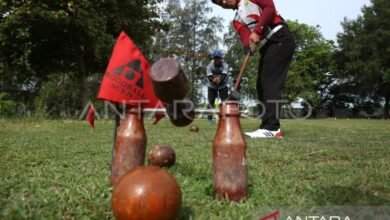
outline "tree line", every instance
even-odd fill
[[[205,78],[205,67],[211,59],[210,53],[222,44],[226,49],[225,58],[231,69],[231,78],[234,79],[244,58],[242,46],[231,26],[222,38],[219,34],[223,31],[222,21],[229,18],[223,18],[212,15],[212,6],[208,0],[155,0],[55,1],[42,1],[0,0],[0,115],[23,114],[27,110],[36,114],[55,117],[62,116],[77,116],[89,100],[102,104],[95,100],[98,89],[116,39],[121,31],[125,31],[132,39],[152,64],[160,58],[171,57],[179,60],[188,76],[191,90],[188,95],[198,105],[202,105],[202,88]],[[335,108],[348,108],[355,117],[362,110],[369,112],[379,108],[383,108],[383,117],[389,118],[390,86],[390,51],[389,47],[390,33],[390,2],[385,0],[371,0],[370,5],[364,6],[357,19],[351,20],[346,18],[341,22],[343,31],[338,33],[336,42],[324,38],[320,31],[320,27],[289,20],[287,22],[296,39],[297,47],[285,87],[284,99],[290,102],[302,99],[313,108],[314,112],[326,110],[330,117]],[[259,53],[255,53],[248,66],[241,87],[242,95],[247,99],[256,99],[255,82]]]

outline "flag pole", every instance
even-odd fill
[[[120,116],[118,113],[119,111],[119,104],[117,103],[115,103],[115,107],[117,111],[114,111],[114,120],[113,137],[112,153],[111,168],[111,175],[112,173],[112,162],[114,159],[115,148],[116,138],[117,131],[120,121]],[[121,112],[120,114],[123,112],[121,110]]]

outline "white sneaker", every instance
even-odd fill
[[[283,138],[283,135],[279,128],[277,131],[272,131],[265,129],[257,129],[256,131],[252,132],[244,132],[245,135],[251,138]]]

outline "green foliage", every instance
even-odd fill
[[[390,84],[389,80],[390,62],[389,50],[390,32],[389,28],[390,24],[390,2],[386,0],[371,0],[371,5],[365,6],[362,10],[362,15],[355,20],[351,20],[345,19],[342,24],[344,31],[338,35],[338,41],[340,48],[340,55],[338,58],[340,68],[342,68],[341,75],[346,78],[353,79],[353,83],[356,87],[355,89],[361,97],[375,100],[378,96],[383,97],[386,102],[385,107],[385,117],[388,117],[388,110],[390,95]]]
[[[141,48],[145,48],[150,42],[151,36],[160,26],[157,4],[160,0],[143,1],[139,0],[115,1],[26,1],[16,0],[18,1],[1,1],[0,20],[0,89],[26,88],[32,92],[38,91],[41,85],[45,84],[51,74],[65,74],[78,79],[79,89],[79,107],[89,98],[87,83],[87,77],[96,73],[104,73],[110,55],[115,41],[121,31],[125,31]]]
[[[283,140],[247,140],[249,196],[243,203],[220,202],[212,197],[213,185],[212,172],[212,142],[216,127],[208,125],[206,120],[194,121],[201,128],[198,133],[189,132],[186,128],[174,127],[164,118],[158,125],[150,125],[150,120],[145,123],[148,140],[147,153],[155,143],[164,143],[172,145],[176,153],[176,165],[168,170],[177,180],[182,191],[183,199],[180,219],[210,219],[215,220],[260,219],[258,212],[259,207],[280,206],[312,207],[317,206],[389,206],[390,174],[389,152],[390,140],[390,124],[384,120],[282,120],[283,130],[286,136]],[[111,210],[111,198],[112,188],[109,184],[112,144],[112,121],[96,121],[96,128],[92,131],[87,121],[59,120],[0,120],[0,161],[1,178],[0,183],[0,219],[114,219]],[[250,130],[258,126],[259,121],[242,119],[241,124],[244,131]]]
[[[334,47],[333,42],[324,39],[318,27],[309,26],[305,24],[301,24],[296,21],[289,21],[288,24],[296,39],[297,46],[294,60],[291,65],[286,84],[286,96],[289,101],[294,101],[299,97],[304,99],[314,107],[317,107],[324,102],[324,99],[329,91],[327,90],[329,86],[333,81],[331,76],[335,74],[335,65],[333,59],[333,55]]]
[[[76,113],[79,108],[78,103],[79,99],[77,90],[78,90],[77,84],[75,83],[75,79],[70,78],[68,75],[62,74],[57,74],[49,76],[50,80],[43,84],[41,89],[38,95],[35,100],[35,111],[38,116],[47,116],[51,117],[66,116],[75,116],[77,117]]]
[[[384,83],[389,83],[390,85],[390,69],[387,69],[384,73],[383,77]]]
[[[0,116],[6,116],[11,115],[15,112],[17,104],[17,103],[10,99],[8,94],[0,92]]]

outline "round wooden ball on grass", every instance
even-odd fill
[[[191,125],[189,130],[192,132],[199,132],[199,127],[195,125]]]
[[[174,165],[176,160],[176,156],[175,152],[171,146],[164,144],[159,144],[152,147],[148,154],[148,164],[150,165],[162,167],[170,167]]]
[[[114,215],[117,220],[163,220],[178,219],[182,202],[182,196],[180,188],[177,182],[172,175],[162,168],[154,166],[142,166],[132,169],[120,178],[119,182],[115,186],[112,195],[112,210]]]

